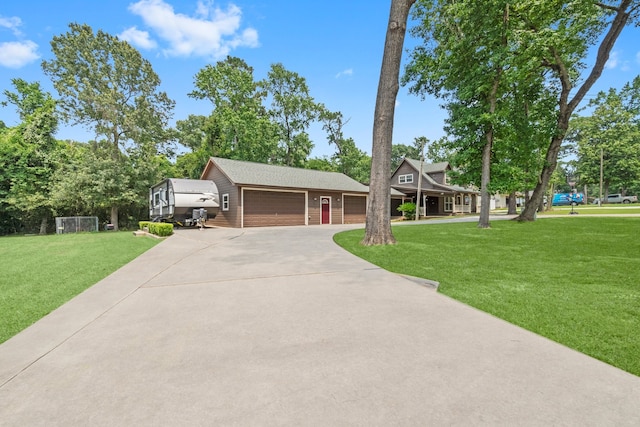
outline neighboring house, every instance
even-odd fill
[[[447,174],[451,169],[450,163],[446,162],[432,164],[426,163],[421,164],[419,160],[405,158],[391,176],[390,183],[392,188],[405,194],[404,198],[392,195],[391,206],[391,216],[402,216],[397,210],[398,206],[404,202],[410,201],[415,202],[418,190],[419,172],[422,169],[421,194],[421,216],[446,215],[465,213],[475,213],[477,209],[479,193],[472,189],[453,185],[448,182]]]
[[[275,226],[298,225],[365,223],[369,188],[341,173],[312,170],[211,157],[208,162],[201,177],[202,180],[212,180],[216,185],[219,193],[220,207],[217,217],[209,224],[230,227]]]

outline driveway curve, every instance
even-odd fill
[[[354,227],[344,226],[281,227],[283,228],[182,230],[0,346],[0,426],[150,425],[361,425],[365,426],[414,425],[527,425],[640,426],[640,378],[627,373],[441,295],[430,288],[388,272],[347,253],[331,241],[335,232]]]

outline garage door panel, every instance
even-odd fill
[[[249,190],[245,190],[244,195],[244,227],[270,226],[305,225],[305,193],[276,192]]]
[[[366,197],[362,196],[344,196],[344,224],[364,223],[366,220]]]

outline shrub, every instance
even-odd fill
[[[416,203],[407,202],[402,204],[396,209],[399,211],[403,213],[406,219],[412,220],[415,219],[416,209]]]
[[[142,230],[146,228],[149,233],[162,237],[169,236],[173,233],[173,224],[169,223],[161,223],[146,221],[140,221],[139,224],[140,229]]]

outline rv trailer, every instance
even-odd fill
[[[217,188],[214,182],[210,180],[168,178],[151,187],[149,191],[149,200],[150,206],[149,215],[151,220],[155,222],[169,222],[188,227],[203,224],[205,220],[215,218],[219,210],[219,197]]]

